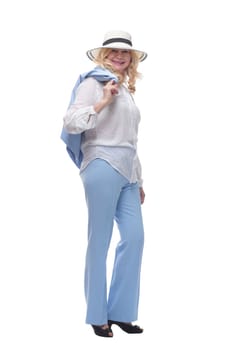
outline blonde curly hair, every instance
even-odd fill
[[[131,55],[131,62],[125,74],[119,74],[121,73],[115,71],[114,68],[111,63],[107,59],[109,52],[113,49],[109,48],[101,48],[98,53],[94,61],[97,64],[103,68],[105,68],[109,70],[116,75],[119,81],[119,84],[126,83],[128,90],[133,94],[136,90],[136,80],[141,77],[141,72],[140,74],[137,69],[140,61],[137,52],[132,50],[130,51]]]

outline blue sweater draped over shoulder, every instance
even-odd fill
[[[81,142],[83,133],[79,134],[71,134],[66,131],[63,126],[60,138],[63,140],[66,145],[66,149],[70,157],[78,168],[80,168],[83,156],[81,149]],[[80,74],[74,87],[71,94],[71,98],[69,103],[68,108],[74,103],[76,95],[76,90],[83,80],[89,77],[92,77],[101,82],[106,82],[110,80],[118,81],[117,77],[112,73],[108,70],[97,66],[93,70]]]

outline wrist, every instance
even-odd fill
[[[94,109],[96,113],[99,113],[106,105],[107,107],[108,101],[104,99],[103,99],[102,99],[94,105]]]

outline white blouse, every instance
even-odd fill
[[[119,92],[115,97],[113,102],[104,108],[97,114],[93,107],[101,98],[103,93],[103,83],[99,82],[95,79],[91,77],[85,79],[77,88],[75,101],[68,109],[64,117],[64,126],[68,133],[77,134],[84,132],[84,136],[82,139],[81,149],[83,154],[83,160],[81,164],[80,172],[83,171],[90,161],[97,158],[101,158],[107,161],[131,183],[138,182],[139,186],[142,186],[141,167],[137,152],[137,143],[138,125],[140,121],[140,113],[128,89],[123,85],[119,87]]]

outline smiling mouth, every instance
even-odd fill
[[[118,65],[122,65],[126,62],[122,61],[119,61],[121,62],[113,60],[112,62]]]

